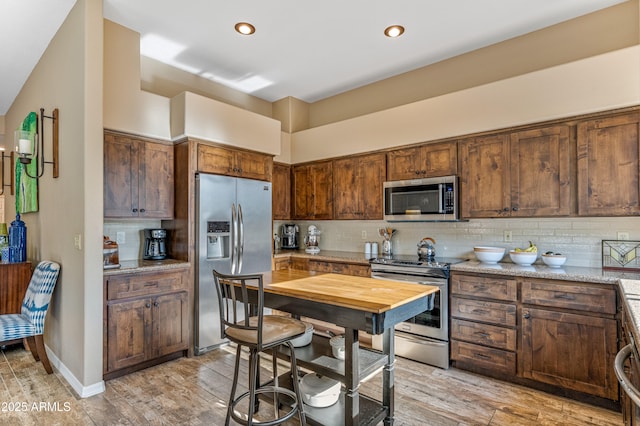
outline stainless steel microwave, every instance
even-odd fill
[[[458,221],[458,180],[456,176],[441,177],[385,182],[383,186],[384,220],[389,221]]]

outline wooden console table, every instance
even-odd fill
[[[23,300],[32,275],[31,262],[22,262],[20,263],[0,263],[0,314],[20,313]]]

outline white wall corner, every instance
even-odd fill
[[[82,398],[87,398],[102,393],[106,390],[105,383],[103,380],[87,386],[81,383],[75,376],[45,344],[45,350],[46,350],[51,364],[63,377],[78,395]]]

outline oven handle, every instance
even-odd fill
[[[447,280],[443,279],[424,277],[410,276],[398,274],[388,273],[383,273],[377,272],[371,274],[371,278],[380,280],[395,281],[401,281],[420,284],[425,285],[442,286],[446,286]]]

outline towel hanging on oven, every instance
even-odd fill
[[[431,293],[433,294],[428,295],[427,300],[427,306],[426,310],[429,311],[433,310],[435,305],[435,297],[436,293]]]

